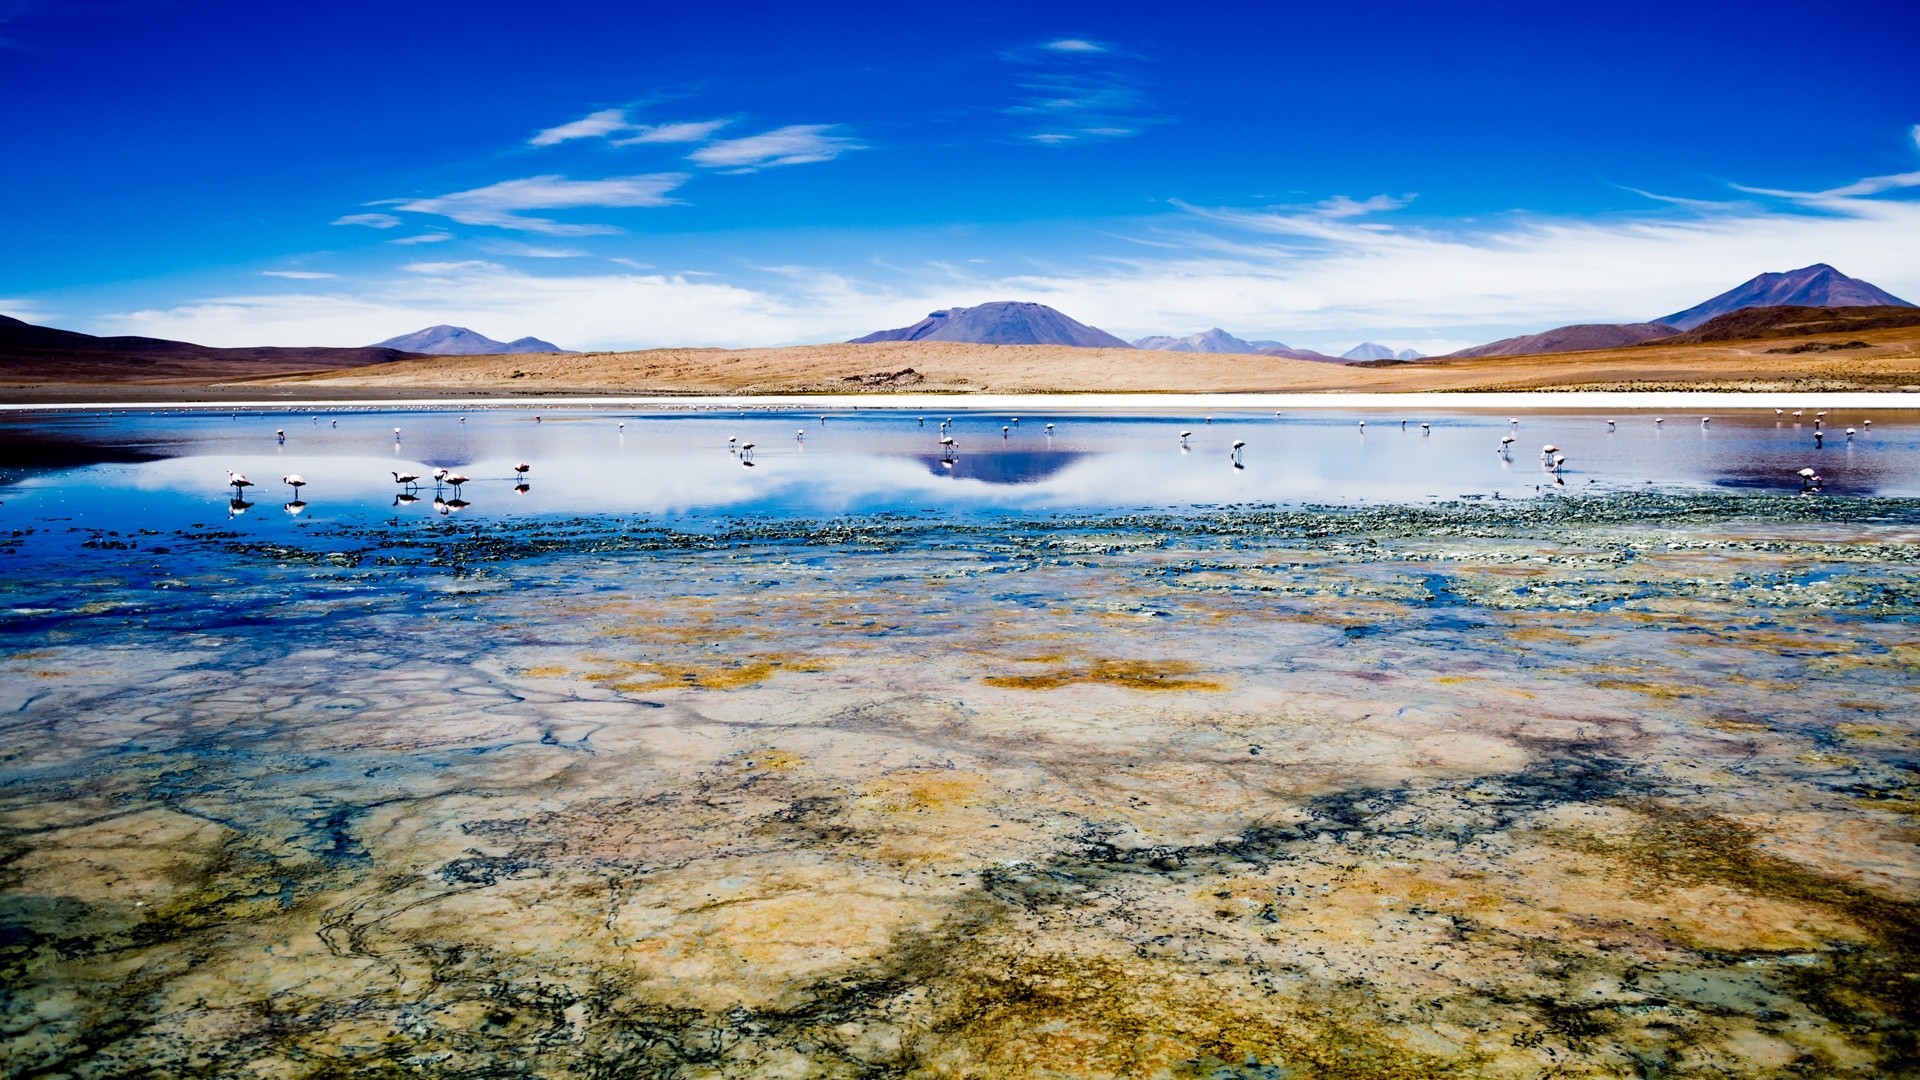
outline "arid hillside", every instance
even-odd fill
[[[328,389],[377,388],[400,394],[716,393],[923,392],[1248,392],[1631,389],[1800,390],[1920,390],[1920,327],[1897,327],[1826,337],[1794,335],[1746,341],[1644,346],[1546,355],[1334,365],[1269,356],[1036,346],[997,346],[927,341],[736,350],[676,349],[554,356],[450,357],[409,360],[324,374],[261,381],[323,393]]]
[[[266,398],[405,398],[619,394],[652,395],[932,392],[1369,392],[1533,390],[1920,391],[1920,326],[1884,327],[1813,335],[1797,324],[1751,340],[1642,345],[1583,352],[1339,365],[1272,356],[922,341],[748,349],[664,349],[615,353],[419,357],[323,372],[202,373],[197,377],[130,378],[123,371],[104,381],[78,371],[65,378],[0,378],[0,399],[17,402]]]

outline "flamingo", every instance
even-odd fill
[[[415,485],[419,478],[417,474],[405,473],[401,473],[396,471],[392,473],[396,483],[405,487],[410,487]]]
[[[742,444],[740,448],[741,457],[744,463],[751,463],[751,459],[755,444],[750,442]]]
[[[1050,437],[1053,432],[1055,425],[1052,423],[1045,424],[1045,431]]]
[[[460,489],[470,478],[462,474],[455,472],[450,472],[446,477],[447,484],[454,488],[457,497]]]
[[[523,479],[530,470],[531,466],[524,462],[519,462],[513,468],[514,472]]]
[[[445,468],[438,468],[431,474],[436,483],[436,487],[444,483],[450,471]]]
[[[240,497],[240,492],[247,487],[254,485],[245,475],[228,470],[229,484],[236,490],[236,498]]]
[[[275,433],[278,441],[284,444],[286,437],[284,429],[276,429]]]
[[[1431,424],[1423,421],[1420,426],[1424,434],[1429,434],[1431,430]]]
[[[299,497],[299,489],[307,484],[307,481],[301,476],[297,474],[291,474],[282,477],[282,482],[294,488],[295,498],[297,501]]]
[[[1359,420],[1358,425],[1359,428],[1363,433],[1367,423],[1363,420]]]
[[[1179,433],[1179,439],[1182,446],[1184,447],[1193,433],[1189,430],[1184,430]]]
[[[1655,418],[1654,422],[1657,426],[1663,424],[1663,418]]]

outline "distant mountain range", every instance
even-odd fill
[[[1408,361],[1422,358],[1423,354],[1411,349],[1394,350],[1390,347],[1371,342],[1364,342],[1340,355],[1340,359],[1354,361],[1399,360]]]
[[[428,355],[489,355],[539,353],[563,353],[569,351],[530,335],[510,342],[501,342],[467,328],[441,324],[376,343],[375,348],[390,348]]]
[[[934,311],[918,323],[898,329],[880,331],[852,340],[856,344],[895,341],[931,340],[1003,345],[1059,345],[1081,347],[1132,348],[1127,342],[1099,329],[1083,324],[1044,304],[1000,300],[970,307],[957,307]]]
[[[1715,334],[1735,337],[1700,338],[1688,332],[1737,312],[1753,309],[1871,309],[1916,306],[1864,281],[1852,278],[1822,262],[1791,271],[1763,274],[1692,307],[1647,323],[1617,324],[1578,324],[1501,340],[1447,354],[1449,358],[1520,355],[1613,348],[1660,341],[1678,344],[1704,340],[1725,340],[1740,336],[1758,336],[1783,318],[1769,313],[1749,320],[1729,320]]]
[[[362,366],[410,358],[411,353],[384,347],[346,348],[288,347],[216,348],[184,342],[136,336],[101,337],[36,325],[0,315],[0,377],[50,382],[243,377]]]
[[[1151,336],[1139,339],[1132,343],[1135,348],[1149,350],[1200,353],[1255,354],[1259,352],[1259,346],[1239,338],[1219,328],[1215,327],[1186,337],[1175,337],[1163,335]]]

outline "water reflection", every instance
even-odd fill
[[[63,414],[0,420],[0,446],[54,448],[18,459],[8,514],[105,519],[109,507],[87,495],[113,492],[112,515],[147,517],[160,526],[205,520],[208,486],[227,478],[227,516],[244,515],[252,476],[277,476],[294,491],[285,513],[255,522],[390,516],[395,510],[499,516],[585,513],[826,515],[932,509],[958,515],[1254,503],[1380,503],[1475,497],[1522,498],[1553,490],[1661,487],[1800,491],[1802,469],[1813,469],[1828,494],[1920,495],[1920,412],[1795,418],[1756,412],[1680,418],[1623,412],[1508,415],[1457,411],[1427,416],[1334,411],[1292,414],[1220,413],[1211,417],[1091,413],[1023,417],[965,412],[931,418],[869,410],[851,413],[543,411],[503,408],[461,413],[445,410],[342,410],[326,416],[247,413]],[[311,507],[300,494],[309,482],[328,495]]]

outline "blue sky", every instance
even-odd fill
[[[1920,24],[1909,3],[1737,4],[1360,3],[1343,5],[974,4],[916,17],[897,5],[327,4],[287,6],[147,0],[0,0],[1,312],[91,332],[152,334],[219,344],[361,344],[443,321],[506,339],[532,333],[572,348],[777,344],[830,340],[913,321],[933,307],[1001,298],[1036,299],[1128,337],[1208,328],[1314,347],[1344,347],[1365,338],[1431,351],[1571,321],[1640,320],[1680,309],[1757,273],[1823,261],[1920,301],[1920,71],[1910,57]]]

